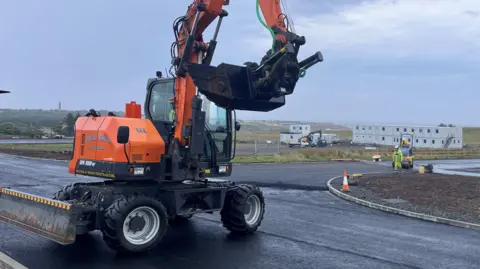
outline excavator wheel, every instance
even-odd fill
[[[227,191],[224,203],[224,206],[220,213],[222,222],[224,227],[234,234],[248,234],[257,230],[264,218],[265,208],[264,196],[260,189],[256,186],[245,184],[241,184]]]
[[[129,196],[122,196],[113,202],[107,209],[104,216],[104,224],[101,230],[103,234],[103,238],[109,247],[117,252],[145,252],[155,247],[162,239],[166,231],[168,224],[168,217],[166,208],[161,202],[149,197],[142,195],[131,195]]]
[[[73,185],[68,185],[63,188],[57,191],[51,198],[59,201],[67,201],[69,200],[71,196],[71,192]]]

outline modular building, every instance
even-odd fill
[[[308,135],[311,131],[311,126],[307,124],[301,124],[303,125],[297,124],[295,125],[290,125],[289,128],[289,133],[293,133],[297,134],[300,133],[304,135]]]
[[[304,136],[309,134],[311,131],[311,126],[308,124],[297,124],[295,125],[290,125],[289,127],[289,131],[287,132],[281,132],[280,135],[280,142],[283,144],[287,144],[292,146],[299,145],[300,145],[300,138]]]
[[[463,127],[449,127],[427,126],[388,125],[357,125],[353,128],[352,143],[359,144],[369,144],[391,146],[400,144],[400,138],[402,134],[413,134],[413,141],[408,137],[409,142],[413,144],[414,147],[421,148],[463,148]]]
[[[335,134],[322,134],[322,139],[324,139],[328,144],[332,144],[333,142],[338,140],[338,136]]]

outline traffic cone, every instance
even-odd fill
[[[347,171],[344,171],[343,181],[343,185],[342,190],[343,192],[347,192],[350,191],[348,183],[348,178]]]

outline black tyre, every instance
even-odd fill
[[[67,201],[71,199],[71,193],[73,185],[68,185],[63,188],[59,190],[53,195],[52,199],[60,201]]]
[[[261,224],[264,217],[265,207],[264,197],[263,194],[259,188],[253,185],[241,184],[227,191],[224,203],[224,206],[220,213],[223,226],[233,233],[238,234],[247,234],[256,231]]]
[[[118,252],[145,252],[155,247],[162,239],[166,231],[168,224],[168,217],[166,209],[162,203],[152,198],[141,195],[132,195],[130,196],[123,196],[114,201],[107,209],[104,216],[104,224],[101,230],[103,234],[103,238],[109,247]]]

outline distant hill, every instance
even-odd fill
[[[255,132],[278,132],[276,133],[288,131],[290,125],[299,124],[308,124],[311,126],[311,130],[319,130],[326,131],[330,130],[337,131],[352,130],[350,128],[332,123],[325,123],[302,121],[283,121],[261,120],[251,120],[245,121],[239,120],[242,126],[242,131]]]
[[[77,114],[84,115],[89,111],[85,110],[52,110],[30,109],[0,109],[0,122],[9,122],[24,125],[31,125],[29,124],[39,125],[47,127],[52,127],[56,125],[64,119],[68,113],[75,115]],[[290,124],[311,124],[312,130],[321,129],[328,129],[326,128],[344,130],[350,128],[343,126],[330,123],[323,123],[300,121],[283,121],[261,120],[250,120],[246,121],[238,120],[241,122],[243,130],[249,131],[272,132],[287,131]],[[106,115],[109,111],[102,110],[98,111],[101,115]],[[113,112],[118,115],[124,115],[124,111],[112,111]]]
[[[55,131],[58,126],[65,123],[66,118],[69,113],[75,117],[77,115],[84,115],[89,111],[85,110],[57,110],[27,109],[0,109],[0,138],[7,138],[13,135],[27,136],[34,133],[39,134],[40,131],[44,133],[50,134]],[[313,131],[320,130],[328,133],[330,131],[335,132],[340,131],[340,133],[347,131],[351,134],[351,129],[347,127],[331,123],[323,123],[300,121],[284,121],[262,120],[249,120],[243,121],[239,119],[242,127],[238,137],[256,138],[264,137],[268,139],[273,139],[278,138],[280,132],[288,131],[290,124],[310,124]],[[124,111],[111,111],[117,115],[124,116]],[[107,115],[109,111],[102,110],[98,111],[101,115]],[[34,132],[32,130],[41,130]]]
[[[64,120],[68,113],[75,115],[78,113],[81,115],[84,115],[89,111],[85,110],[76,110],[72,111],[62,110],[52,110],[30,109],[0,109],[0,123],[12,123],[18,126],[27,125],[32,125],[46,127],[53,127],[57,125]],[[102,110],[98,112],[102,115],[106,115],[109,111]],[[118,115],[122,115],[125,113],[116,111],[111,111]]]

